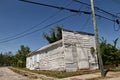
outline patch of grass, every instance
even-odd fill
[[[98,70],[79,70],[75,72],[71,72],[57,71],[53,71],[39,70],[31,70],[24,68],[16,68],[18,69],[28,71],[39,74],[41,74],[52,77],[60,78],[64,78],[74,76],[86,74],[95,73],[100,71]]]
[[[110,71],[115,72],[120,72],[120,68],[116,68],[114,69],[110,69]]]
[[[34,75],[27,71],[20,69],[22,68],[16,68],[10,67],[8,68],[12,70],[12,71],[24,76],[26,76],[32,79],[36,79],[39,78],[35,75]]]

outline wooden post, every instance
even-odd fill
[[[89,1],[91,2],[91,6],[92,14],[92,18],[94,29],[95,37],[96,47],[96,51],[98,55],[99,66],[101,71],[101,77],[105,77],[104,74],[104,70],[102,58],[100,51],[100,45],[99,41],[98,32],[96,21],[94,9],[94,5],[93,0]]]

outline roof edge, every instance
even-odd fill
[[[62,28],[63,31],[65,31],[77,33],[90,35],[95,36],[93,35],[95,34],[86,32],[80,31],[74,31]]]
[[[55,42],[47,45],[35,50],[28,54],[29,57],[31,55],[38,52],[39,51],[45,50],[46,49],[57,44],[62,43],[62,39],[60,40]]]

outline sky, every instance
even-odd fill
[[[76,31],[80,31],[85,32],[94,33],[94,31],[91,16],[90,14],[76,13],[65,10],[61,10],[43,6],[22,2],[18,0],[0,0],[0,52],[6,52],[10,51],[14,53],[16,53],[22,44],[23,45],[30,47],[31,51],[35,50],[42,47],[43,46],[47,45],[48,43],[43,36],[43,33],[49,33],[50,29],[55,27],[55,26],[59,24],[59,25],[63,26],[63,28],[70,30]],[[118,38],[116,37],[120,38],[120,33],[119,26],[114,22],[100,17],[96,17],[96,20],[99,34],[99,38],[104,37],[107,41],[107,42],[112,44],[114,39]],[[38,2],[42,3],[47,4],[73,9],[87,11],[91,11],[90,7],[79,3],[77,3],[71,0],[28,0],[31,1]],[[94,0],[94,5],[102,9],[118,16],[120,16],[120,0]],[[106,17],[111,19],[114,20],[114,17],[105,13],[101,12],[100,11],[95,9],[95,13]],[[86,2],[84,3],[90,4],[90,0],[80,0],[82,2]],[[66,17],[68,18],[66,18],[60,22],[55,22],[65,17]],[[117,47],[120,48],[120,40],[119,38]],[[118,31],[117,32],[114,28],[118,29]]]

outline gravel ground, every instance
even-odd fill
[[[0,67],[0,80],[31,80],[29,79],[28,78],[18,74],[12,71],[6,67]]]
[[[120,80],[120,77],[116,77],[118,78],[112,78],[106,80]]]
[[[88,74],[77,76],[70,77],[61,79],[51,78],[53,77],[48,77],[43,75],[39,75],[34,73],[35,76],[38,76],[38,78],[36,79],[26,77],[18,74],[14,72],[6,67],[0,67],[0,80],[87,80],[85,79],[95,78],[100,77],[100,73]],[[120,80],[120,72],[109,72],[107,75],[107,77],[112,77],[114,78],[110,78],[100,79],[98,78],[98,80]]]

